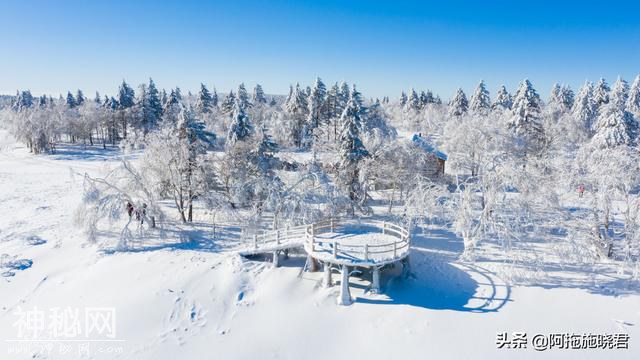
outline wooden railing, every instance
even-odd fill
[[[305,250],[311,255],[328,254],[335,262],[364,263],[401,259],[408,253],[411,243],[409,231],[401,226],[388,222],[376,221],[368,221],[364,224],[376,226],[382,234],[391,236],[397,240],[384,243],[357,245],[336,241],[317,236],[326,233],[335,232],[344,222],[335,218],[331,218],[310,224],[283,228],[248,236],[244,235],[244,239],[252,245],[253,251],[247,249],[249,253],[257,253],[264,249],[282,249],[294,246],[304,245]]]
[[[408,230],[398,225],[389,222],[371,221],[366,223],[376,226],[380,229],[382,234],[394,236],[398,240],[380,244],[370,244],[358,245],[342,243],[336,240],[328,240],[316,237],[320,233],[333,232],[341,223],[336,219],[328,219],[311,225],[306,229],[305,238],[305,247],[308,253],[329,252],[330,250],[333,260],[346,259],[351,259],[355,262],[359,261],[368,262],[372,261],[372,255],[378,260],[390,259],[389,260],[404,257],[410,248],[410,234]]]

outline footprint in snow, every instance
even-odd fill
[[[33,235],[26,238],[25,242],[27,245],[34,246],[45,244],[47,242],[46,240],[39,237],[40,236]]]

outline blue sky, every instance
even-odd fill
[[[459,87],[470,93],[480,79],[484,79],[492,92],[503,83],[511,92],[525,76],[545,96],[555,81],[578,87],[587,79],[595,80],[602,75],[612,83],[619,74],[629,81],[640,71],[640,3],[633,1],[439,1],[279,1],[136,1],[116,0],[94,1],[44,1],[0,0],[0,30],[3,45],[0,51],[0,93],[12,94],[17,89],[30,88],[34,94],[49,93],[56,94],[80,88],[87,93],[113,93],[123,78],[136,85],[152,77],[161,88],[178,87],[195,90],[201,81],[224,92],[244,81],[249,88],[259,81],[268,93],[285,93],[291,82],[311,83],[317,75],[328,83],[343,80],[356,83],[366,96],[398,96],[401,90],[411,88],[434,90],[446,99]]]

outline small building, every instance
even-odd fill
[[[436,177],[444,175],[446,162],[448,157],[445,153],[437,149],[434,140],[431,136],[424,136],[421,134],[414,134],[412,138],[413,144],[430,156],[427,156],[426,163],[422,165],[424,174],[429,177]]]

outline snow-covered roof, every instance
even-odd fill
[[[419,134],[413,134],[412,140],[414,144],[418,146],[425,151],[433,154],[440,159],[446,161],[448,158],[446,154],[438,150],[435,146],[432,137],[428,136],[424,137],[417,135]]]

